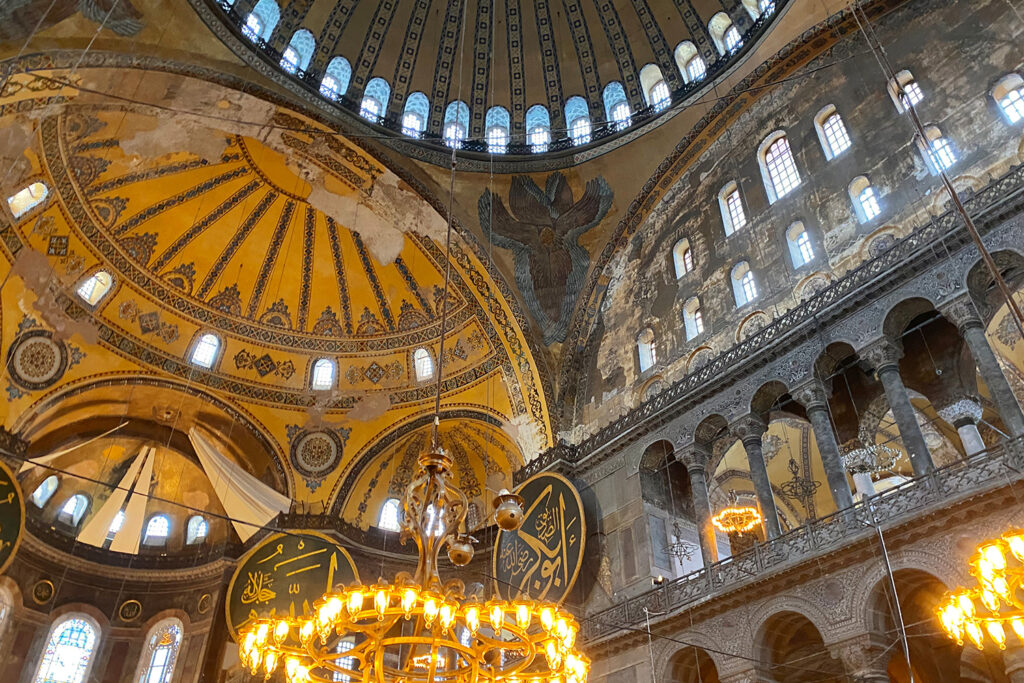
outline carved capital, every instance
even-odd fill
[[[744,445],[751,443],[761,444],[762,437],[767,430],[767,425],[764,419],[758,416],[751,414],[747,414],[730,424],[730,430],[735,436],[743,441]]]
[[[973,301],[968,294],[963,294],[939,306],[939,310],[945,318],[957,326],[958,330],[963,331],[970,328],[984,328],[984,323]]]
[[[794,399],[810,412],[816,409],[827,409],[828,392],[825,385],[819,380],[815,378],[798,387],[790,392]]]
[[[983,409],[977,397],[963,396],[955,399],[946,405],[937,409],[938,415],[944,420],[955,427],[959,427],[968,424],[978,424],[982,417]]]
[[[695,443],[691,443],[679,451],[677,458],[686,468],[691,475],[695,473],[706,474],[706,467],[710,457],[710,453],[709,449],[702,445]]]
[[[864,634],[838,643],[827,645],[828,649],[832,657],[840,660],[851,680],[860,683],[871,683],[889,681],[887,666],[889,652],[885,642],[879,636],[871,634]]]
[[[869,369],[877,372],[890,367],[898,367],[899,360],[903,357],[902,345],[898,342],[887,338],[883,338],[859,351],[859,356]]]

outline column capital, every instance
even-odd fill
[[[767,430],[767,425],[764,419],[759,416],[751,414],[746,414],[733,422],[729,425],[731,433],[738,438],[746,445],[749,443],[755,443],[760,446],[762,437]]]
[[[957,326],[958,330],[963,331],[970,328],[984,328],[984,322],[980,315],[974,302],[968,294],[964,293],[938,307],[941,314],[948,320]]]
[[[955,398],[944,406],[937,409],[938,415],[944,420],[955,427],[959,427],[968,424],[979,424],[983,413],[983,409],[977,397],[969,396],[961,396]]]
[[[879,635],[867,633],[837,643],[826,645],[832,657],[840,660],[851,680],[860,683],[878,683],[890,681],[887,673],[888,649],[885,642]]]
[[[898,368],[899,361],[903,356],[903,349],[900,343],[887,337],[883,337],[857,353],[866,365],[876,372],[889,367]]]
[[[824,383],[816,378],[814,378],[795,388],[790,392],[795,401],[803,405],[806,410],[811,411],[815,409],[827,409],[828,391]]]
[[[710,451],[706,446],[695,443],[691,443],[681,449],[676,459],[684,465],[688,472],[698,471],[702,473],[706,472],[706,466],[710,459]]]

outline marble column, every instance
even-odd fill
[[[907,391],[899,372],[899,361],[903,353],[902,348],[891,340],[884,338],[860,352],[860,356],[876,373],[882,385],[899,430],[903,444],[908,454],[915,476],[922,476],[934,471],[934,466]]]
[[[960,397],[936,411],[940,417],[956,429],[963,445],[967,457],[982,451],[986,448],[977,426],[982,416],[982,408],[977,398],[971,397]]]
[[[941,307],[942,315],[955,324],[968,346],[977,366],[978,372],[984,381],[999,414],[1009,433],[1014,436],[1024,435],[1024,414],[1011,388],[985,335],[985,326],[969,296],[964,294]]]
[[[869,635],[862,635],[834,644],[827,646],[831,655],[841,661],[850,681],[858,683],[889,683],[890,679],[887,670],[887,664],[892,653],[879,636]]]
[[[762,437],[768,427],[762,418],[748,414],[730,425],[733,434],[742,441],[747,456],[750,473],[767,537],[773,539],[781,535],[781,531],[774,496],[762,451]]]
[[[711,527],[711,511],[706,472],[706,468],[709,454],[704,447],[694,444],[689,453],[681,458],[688,472],[692,495],[701,553],[705,568],[717,561],[717,549],[714,531]]]
[[[795,400],[803,405],[810,421],[831,493],[837,509],[842,510],[853,506],[853,498],[832,425],[827,404],[827,393],[824,385],[818,379],[814,379],[791,392]]]

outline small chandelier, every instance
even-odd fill
[[[1007,629],[1012,630],[1024,645],[1024,529],[1009,530],[1002,537],[982,543],[969,561],[969,572],[977,581],[978,586],[947,593],[937,611],[941,624],[948,635],[962,645],[966,636],[978,649],[983,649],[986,636],[1001,649],[1006,649]]]
[[[403,501],[402,542],[412,537],[419,546],[419,561],[415,577],[400,572],[393,582],[361,585],[330,591],[314,603],[311,617],[256,618],[239,631],[240,659],[252,674],[263,673],[267,678],[282,666],[288,683],[333,682],[343,676],[356,683],[463,683],[542,680],[546,683],[586,683],[590,661],[574,647],[579,627],[573,616],[555,604],[524,599],[509,601],[466,596],[462,580],[440,581],[437,569],[439,553],[446,546],[449,559],[457,566],[467,565],[474,555],[470,532],[460,532],[468,507],[466,495],[449,481],[452,459],[438,448],[419,456],[420,474],[409,484]],[[494,500],[494,520],[505,531],[517,530],[524,516],[520,496],[503,491]]]
[[[852,447],[848,448],[841,457],[845,469],[852,474],[866,474],[873,475],[892,470],[899,456],[899,452],[886,444],[879,444],[861,445],[855,440]]]
[[[762,518],[756,507],[734,505],[723,509],[711,519],[713,525],[722,531],[732,534],[744,533],[752,530],[762,524]]]

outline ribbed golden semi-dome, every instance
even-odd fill
[[[548,166],[573,157],[581,147],[601,149],[659,119],[730,67],[734,59],[767,28],[777,11],[775,0],[677,0],[526,2],[519,0],[430,0],[368,3],[355,0],[190,0],[201,16],[231,49],[267,75],[362,131],[382,134],[406,154],[437,163],[446,163],[446,147],[459,146],[468,158],[496,151],[499,163],[511,159],[528,164],[546,156]]]

